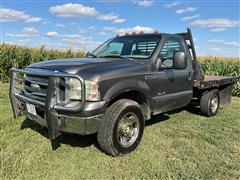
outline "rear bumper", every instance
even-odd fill
[[[71,75],[66,73],[52,72],[45,72],[41,70],[33,71],[29,71],[17,69],[11,69],[11,74],[10,89],[9,94],[11,102],[14,115],[15,119],[18,115],[24,114],[30,119],[35,121],[41,125],[48,128],[49,139],[54,139],[62,133],[60,132],[66,132],[80,134],[82,135],[87,134],[92,134],[97,132],[99,125],[102,120],[103,116],[104,108],[106,105],[105,101],[95,102],[85,102],[85,87],[84,80],[80,77],[76,75]],[[69,107],[64,105],[54,104],[52,102],[55,96],[54,92],[56,81],[59,77],[70,77],[77,78],[81,82],[82,90],[82,95],[81,93],[82,100],[73,107]],[[16,73],[31,75],[42,76],[47,76],[48,78],[47,93],[45,102],[37,101],[26,96],[25,95],[16,93],[16,86],[17,80]],[[31,114],[27,111],[26,104],[27,103],[34,105],[36,109],[36,114]]]

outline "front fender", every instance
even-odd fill
[[[104,94],[100,94],[102,95],[102,99],[106,101],[109,101],[126,92],[131,91],[137,91],[144,95],[147,101],[151,104],[151,93],[150,88],[146,82],[141,80],[127,79],[119,81],[116,82],[112,81],[112,85],[108,87],[110,88],[105,89]]]

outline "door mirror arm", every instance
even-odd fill
[[[158,70],[162,69],[162,59],[159,57],[158,56],[156,63],[156,69]]]

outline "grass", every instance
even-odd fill
[[[50,142],[46,137],[48,131],[35,123],[22,117],[13,120],[12,113],[8,97],[8,84],[2,84],[0,87],[0,108],[1,112],[0,123],[0,175],[1,179],[75,179],[84,178],[107,179],[114,178],[175,179],[240,179],[240,98],[233,97],[231,105],[219,111],[217,116],[209,118],[198,115],[194,110],[190,110],[177,111],[167,114],[156,116],[147,123],[142,141],[136,151],[128,155],[114,158],[106,155],[99,150],[96,141],[96,136],[94,135],[83,137],[77,135],[65,134],[61,136],[58,140],[61,146],[53,150]]]

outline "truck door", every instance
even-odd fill
[[[186,105],[191,101],[193,91],[192,86],[192,62],[191,57],[187,48],[185,41],[179,37],[172,37],[165,40],[158,56],[162,59],[162,68],[156,72],[156,80],[155,78],[156,88],[155,95],[153,98],[156,104],[156,113],[164,112],[178,108]],[[182,69],[175,69],[173,66],[173,54],[178,51],[182,51],[186,53],[187,60],[186,67]]]

